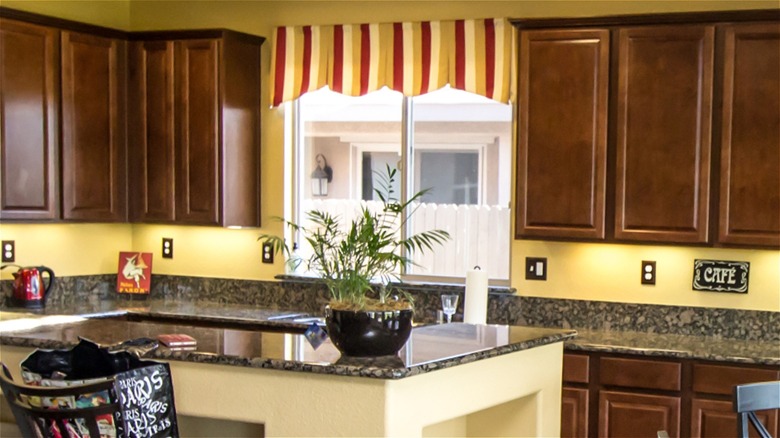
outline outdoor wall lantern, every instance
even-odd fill
[[[328,183],[332,182],[332,177],[333,173],[332,168],[328,166],[327,161],[323,154],[318,154],[316,157],[316,162],[317,166],[311,174],[311,180],[312,194],[315,196],[328,196]]]

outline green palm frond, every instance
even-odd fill
[[[317,272],[322,277],[334,300],[349,303],[357,308],[363,308],[368,301],[366,296],[372,289],[372,281],[381,281],[380,301],[385,302],[390,296],[390,292],[383,286],[393,281],[398,281],[399,268],[414,265],[410,256],[416,252],[425,253],[446,242],[451,236],[444,230],[433,230],[421,232],[401,239],[401,231],[420,204],[420,199],[428,190],[418,192],[405,202],[400,202],[392,189],[398,174],[397,170],[387,166],[384,174],[377,172],[378,188],[374,190],[383,207],[374,213],[365,204],[350,224],[342,224],[342,217],[318,210],[307,211],[306,216],[311,225],[306,227],[281,219],[293,232],[300,232],[314,252],[306,262],[310,271]],[[268,234],[261,234],[258,240],[272,244],[275,253],[291,254],[290,250],[283,238]]]

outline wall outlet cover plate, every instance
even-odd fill
[[[656,267],[656,261],[647,261],[643,260],[641,263],[642,268],[641,279],[641,284],[646,285],[655,285],[656,283],[657,272]]]
[[[274,261],[274,249],[271,243],[266,242],[262,244],[262,263],[267,264],[272,264]]]
[[[168,259],[172,259],[173,257],[173,239],[171,238],[163,238],[162,241],[162,258]]]
[[[2,240],[2,262],[6,263],[15,261],[15,241],[11,240]]]

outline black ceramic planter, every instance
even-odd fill
[[[326,325],[328,334],[333,343],[343,356],[360,357],[366,357],[396,355],[409,338],[411,332],[413,309],[386,311],[358,311],[330,309],[329,305],[326,309]]]

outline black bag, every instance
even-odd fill
[[[108,377],[113,380],[112,390],[108,391],[106,403],[118,403],[120,412],[114,415],[115,437],[151,438],[178,437],[178,432],[170,367],[167,363],[141,359],[137,356],[138,342],[130,342],[119,346],[120,351],[113,351],[81,338],[79,344],[68,350],[36,350],[21,363],[24,382],[31,385],[64,387],[89,383],[95,379],[104,380]],[[140,344],[141,351],[149,347],[156,348],[155,340]],[[77,400],[72,401],[64,400],[65,406],[72,408],[79,404]],[[56,409],[58,405],[50,400],[45,402]],[[108,430],[107,436],[114,435]]]

